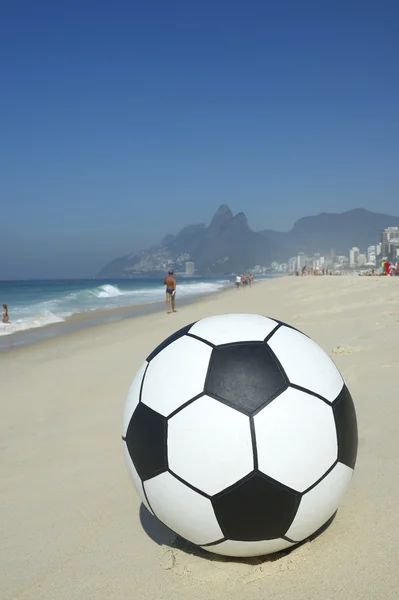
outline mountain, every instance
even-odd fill
[[[283,246],[286,253],[293,256],[298,252],[327,254],[333,248],[337,254],[347,255],[350,248],[357,245],[361,251],[365,251],[367,247],[380,241],[381,231],[390,226],[399,226],[399,217],[371,212],[361,208],[341,213],[322,213],[318,215],[301,218],[294,225],[291,231],[284,233],[267,230],[261,232],[266,238]]]
[[[326,213],[299,219],[294,225],[291,231],[281,232],[270,230],[255,233],[249,226],[245,214],[241,212],[234,215],[228,206],[224,204],[217,210],[208,226],[204,224],[196,224],[185,226],[177,235],[167,234],[160,244],[138,253],[117,258],[106,265],[99,273],[98,277],[122,278],[145,274],[157,274],[164,271],[171,266],[177,271],[185,269],[185,261],[195,261],[196,269],[203,274],[215,274],[239,272],[252,268],[256,264],[267,266],[273,261],[285,261],[299,252],[327,254],[333,248],[337,254],[347,255],[351,246],[357,246],[364,252],[368,246],[379,241],[381,230],[390,226],[399,226],[399,217],[370,212],[363,209],[357,209],[338,214]]]
[[[261,233],[252,231],[248,225],[246,217],[242,212],[234,216],[228,206],[223,204],[216,212],[208,226],[203,224],[191,225],[184,228],[176,235],[167,235],[160,244],[138,254],[121,257],[112,261],[101,270],[97,277],[129,277],[142,273],[156,273],[164,271],[170,264],[177,270],[184,270],[186,261],[194,260],[197,270],[204,274],[225,273],[245,270],[256,264],[269,264],[273,258],[273,249],[269,238]]]

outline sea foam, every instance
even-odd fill
[[[90,285],[91,281],[79,282],[43,282],[41,287],[39,282],[32,282],[32,290],[25,282],[18,287],[18,283],[13,284],[13,291],[10,297],[10,290],[1,290],[5,295],[9,308],[10,322],[6,324],[0,323],[0,336],[62,322],[71,316],[103,309],[108,309],[163,302],[165,295],[165,290],[162,281],[148,280],[128,280],[116,283],[102,283],[98,285]],[[225,281],[210,281],[192,280],[178,279],[177,298],[186,298],[214,293],[218,291],[225,285]]]

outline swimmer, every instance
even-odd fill
[[[2,306],[3,310],[2,317],[2,322],[4,323],[8,323],[9,321],[8,311],[8,307],[7,304],[3,304]]]

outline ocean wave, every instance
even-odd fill
[[[68,294],[65,298],[62,297],[57,299],[56,302],[61,302],[65,300],[65,299],[71,301],[76,300],[80,298],[88,298],[92,297],[101,299],[102,298],[112,298],[120,296],[125,294],[117,286],[109,284],[105,284],[100,286],[93,288],[77,290]]]
[[[47,311],[42,314],[36,314],[38,315],[23,318],[19,318],[6,324],[0,322],[0,335],[8,335],[31,329],[45,327],[43,326],[59,323],[64,321],[64,318],[55,314],[50,311]]]
[[[87,296],[93,296],[99,299],[105,299],[121,297],[134,297],[147,296],[162,297],[165,292],[164,287],[160,285],[156,287],[152,286],[144,286],[140,289],[132,290],[121,290],[117,285],[105,284],[95,288],[83,291],[83,294]],[[178,291],[184,294],[210,293],[218,291],[225,285],[225,281],[207,282],[192,282],[188,283],[184,282],[178,282]],[[76,299],[79,297],[79,292],[75,294]]]
[[[212,293],[219,291],[226,286],[226,281],[217,281],[215,282],[211,282],[185,283],[187,284],[182,283],[178,285],[178,292],[187,295],[201,294]]]
[[[121,290],[117,285],[105,284],[91,290],[84,290],[89,294],[99,299],[104,299],[121,298],[122,303],[124,298],[142,298],[147,301],[152,299],[156,302],[163,298],[165,294],[165,288],[161,285],[156,287],[144,286],[140,289],[132,290]],[[207,282],[178,282],[178,293],[184,295],[191,295],[213,293],[218,291],[225,286],[225,281]]]
[[[98,287],[93,290],[89,291],[98,298],[112,298],[120,296],[126,294],[120,290],[117,286],[108,284],[103,285]]]
[[[17,302],[20,298],[16,297],[16,303],[9,302],[10,318],[10,324],[0,324],[0,335],[5,335],[62,322],[66,319],[77,314],[99,310],[163,302],[165,297],[165,291],[162,281],[158,284],[151,280],[138,282],[133,280],[119,285],[107,283],[97,286],[83,288],[55,290],[53,297],[49,297],[48,291],[31,304],[22,305]],[[188,281],[178,280],[177,293],[179,297],[186,298],[215,293],[224,287],[226,282],[221,280],[211,281]],[[137,289],[129,289],[129,286],[140,285]]]

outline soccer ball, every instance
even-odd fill
[[[201,319],[176,332],[155,349],[140,368],[132,384],[126,401],[123,420],[123,436],[126,458],[134,485],[143,503],[152,514],[183,538],[214,553],[238,557],[262,555],[286,549],[306,539],[321,528],[334,515],[352,477],[357,455],[357,426],[355,408],[350,394],[335,364],[316,343],[294,328],[273,319],[253,314],[228,314]]]

